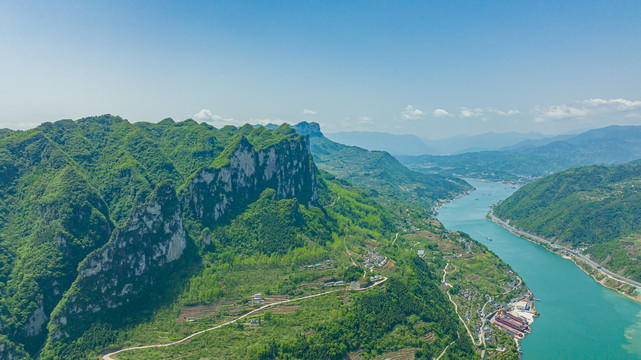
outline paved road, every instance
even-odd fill
[[[181,344],[198,335],[235,323],[239,320],[270,307],[282,304],[316,297],[340,291],[344,291],[348,288],[342,288],[319,293],[282,301],[265,305],[257,309],[251,311],[239,317],[225,323],[203,330],[194,333],[180,340],[164,344],[157,344],[131,347],[123,349],[104,355],[102,360],[117,360],[112,357],[120,353],[133,350],[152,348],[168,347]],[[359,291],[364,291],[370,289],[383,283],[388,279],[384,278],[365,288],[355,289]]]
[[[569,254],[578,258],[586,262],[596,270],[602,272],[619,281],[636,287],[641,287],[641,283],[635,281],[620,275],[600,266],[600,265],[587,257],[567,247],[557,244],[552,244],[552,242],[548,240],[532,234],[516,229],[494,215],[490,210],[489,215],[494,222],[519,236],[531,238],[535,240],[549,245],[554,248],[558,249],[567,250]]]

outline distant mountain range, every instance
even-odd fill
[[[522,143],[526,143],[530,141],[543,141],[550,137],[540,133],[533,132],[527,133],[510,132],[504,133],[487,132],[487,133],[471,136],[462,135],[438,140],[423,139],[425,143],[440,150],[436,155],[447,155],[478,151],[484,151],[501,150],[507,147],[518,146]]]
[[[451,199],[473,188],[464,181],[454,177],[420,173],[409,169],[404,166],[395,158],[385,151],[371,151],[355,146],[349,146],[332,141],[323,135],[318,124],[314,123],[301,122],[294,127],[299,134],[310,136],[311,153],[317,166],[337,177],[348,181],[363,188],[370,188],[373,196],[377,197],[377,192],[382,193],[387,198],[402,200],[428,208],[444,200]]]
[[[438,140],[423,138],[410,134],[399,135],[382,132],[341,132],[325,134],[329,139],[343,144],[355,146],[370,150],[386,151],[393,155],[446,155],[477,151],[501,150],[510,147],[527,147],[533,144],[539,145],[549,139],[555,139],[539,133],[518,133],[514,132],[504,133],[496,133],[492,132],[471,136],[462,135]]]
[[[385,151],[394,155],[411,155],[438,154],[442,152],[439,148],[429,146],[417,136],[408,134],[402,135],[398,135],[381,132],[342,132],[327,134],[327,138],[339,143],[363,148],[369,150],[374,150]]]
[[[431,155],[415,156],[398,156],[399,161],[411,169],[424,172],[468,178],[477,178],[491,180],[527,180],[543,176],[575,166],[599,164],[621,164],[641,158],[641,126],[610,126],[603,128],[590,130],[577,135],[556,137],[548,140],[528,141],[513,146],[508,150],[472,152],[449,156],[435,156]]]

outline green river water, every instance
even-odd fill
[[[641,305],[597,283],[570,261],[551,253],[540,246],[516,236],[485,218],[490,206],[507,197],[515,190],[510,185],[469,181],[477,190],[442,207],[437,217],[448,230],[461,230],[487,246],[519,274],[536,297],[542,300],[535,304],[540,315],[531,327],[532,331],[522,342],[523,359],[641,359]],[[493,241],[486,240],[488,235]]]

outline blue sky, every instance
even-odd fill
[[[316,121],[327,131],[364,130],[415,134],[429,138],[506,131],[557,133],[617,124],[641,124],[641,1],[547,1],[533,2],[503,1],[190,1],[0,1],[0,127],[29,128],[46,121],[110,113],[135,121],[158,121],[168,116],[180,121],[190,117],[216,124]]]

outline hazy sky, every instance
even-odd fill
[[[249,123],[318,121],[325,131],[362,130],[410,133],[430,138],[487,132],[528,131],[554,133],[619,124],[641,124],[641,1],[371,1],[99,1],[0,1],[0,127],[26,129],[47,121],[111,113],[135,121],[159,121],[165,117],[234,124]]]

